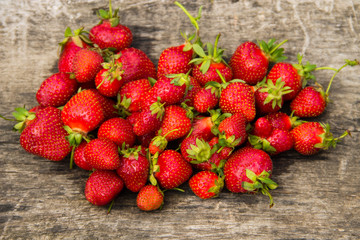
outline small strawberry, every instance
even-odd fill
[[[215,173],[210,171],[200,171],[192,177],[190,178],[189,183],[190,188],[194,193],[197,196],[202,199],[206,199],[213,198],[218,196],[222,190],[224,185],[224,180]]]
[[[335,139],[330,131],[330,125],[317,122],[306,122],[291,130],[291,134],[294,140],[294,149],[298,152],[303,155],[313,155],[317,153],[321,150],[326,150],[330,147],[336,147],[336,144],[344,137],[350,133],[349,131],[345,131],[340,137],[336,138]]]
[[[126,188],[133,192],[139,192],[141,188],[145,186],[149,177],[149,161],[141,151],[141,146],[134,148],[130,148],[121,150],[121,154],[120,165],[116,170],[118,174],[123,180],[125,184]]]
[[[201,113],[205,113],[212,109],[213,109],[218,105],[219,99],[220,94],[217,88],[212,86],[212,82],[210,82],[196,94],[194,98],[194,108],[197,112]]]
[[[99,139],[94,139],[89,142],[86,146],[84,150],[84,156],[87,162],[94,168],[100,170],[113,170],[117,169],[120,165],[120,158],[118,152],[118,148],[116,144],[110,140],[105,138],[97,138]]]
[[[263,41],[258,42],[259,46],[252,42],[245,42],[238,46],[231,58],[229,64],[232,69],[234,78],[244,80],[247,84],[251,85],[255,85],[262,80],[263,80],[268,70],[269,62],[275,62],[282,61],[286,59],[283,55],[284,48],[279,48],[282,44],[286,42],[287,40],[275,45],[275,39],[272,39],[267,43]]]
[[[270,122],[266,117],[259,117],[255,122],[252,129],[251,134],[257,136],[261,138],[265,138],[269,136],[273,130],[273,127]],[[286,113],[285,115],[287,116]]]
[[[154,85],[152,89],[152,93],[156,96],[160,98],[162,103],[165,103],[166,107],[168,105],[173,105],[179,103],[184,97],[185,92],[188,84],[186,80],[187,76],[177,75],[170,74],[172,75],[166,75],[169,77],[162,77],[157,80]]]
[[[135,122],[133,128],[134,133],[138,136],[142,136],[153,132],[158,131],[161,126],[163,120],[164,110],[163,104],[162,103],[161,105],[159,101],[154,103],[150,106],[142,110],[135,120]]]
[[[219,137],[219,141],[221,146],[226,146],[233,147],[238,146],[244,143],[247,139],[248,133],[247,135],[246,129],[247,125],[247,121],[243,114],[241,113],[237,113],[221,121],[221,122],[218,127]]]
[[[234,152],[230,157],[225,164],[224,168],[225,180],[225,185],[228,190],[232,192],[239,193],[244,193],[248,192],[255,193],[261,191],[265,195],[269,196],[270,200],[270,207],[274,206],[273,205],[273,199],[268,189],[273,189],[277,188],[277,184],[270,179],[271,174],[273,169],[273,165],[270,156],[265,152],[261,150],[248,147],[244,147]]]
[[[94,80],[97,74],[102,68],[101,64],[104,62],[103,58],[100,53],[97,52],[92,50],[86,49],[82,49],[78,51],[74,57],[72,68],[73,77],[80,83],[89,82]]]
[[[86,160],[84,154],[84,150],[87,144],[87,142],[86,141],[82,141],[75,149],[74,154],[74,163],[79,167],[82,169],[89,171],[93,169],[93,168]]]
[[[187,114],[186,110],[179,106],[175,105],[172,105],[165,107],[165,111],[163,119],[161,125],[160,130],[161,128],[161,134],[166,137],[167,140],[170,141],[177,139],[178,139],[187,135],[191,128],[191,121]],[[174,130],[177,129],[176,131]]]
[[[294,141],[289,131],[281,129],[273,129],[271,133],[271,134],[264,138],[259,137],[254,135],[249,135],[249,141],[252,146],[257,149],[261,149],[271,154],[271,155],[275,155],[289,150],[293,148],[294,144]]]
[[[140,111],[140,107],[141,95],[147,92],[151,89],[151,85],[148,79],[138,79],[140,80],[135,80],[127,83],[122,86],[119,92],[120,97],[119,98],[118,105],[124,106],[124,108],[130,112],[135,112]]]
[[[226,88],[222,90],[219,101],[219,106],[224,113],[231,113],[233,114],[238,113],[242,113],[246,118],[249,123],[254,119],[256,114],[255,105],[255,100],[254,93],[249,85],[242,82],[231,82]]]
[[[152,138],[148,146],[148,147],[150,154],[154,155],[155,153],[159,153],[163,152],[166,148],[168,144],[167,135],[169,135],[171,132],[178,131],[178,129],[174,129],[171,131],[167,132],[167,134],[163,135],[161,130],[159,130],[157,135]]]
[[[105,205],[109,203],[114,200],[117,195],[122,191],[124,185],[122,179],[117,175],[115,171],[103,170],[97,170],[91,174],[86,183],[85,190],[85,196],[88,201],[93,204],[99,206]]]
[[[162,188],[168,189],[172,189],[178,187],[189,179],[192,173],[192,168],[190,163],[186,162],[180,153],[173,150],[166,150],[160,154],[157,160],[153,165],[155,165],[154,170],[155,174],[154,175],[157,181]]]
[[[59,107],[65,105],[68,101],[76,92],[78,88],[77,80],[73,79],[70,79],[68,74],[64,73],[57,73],[52,75],[43,81],[41,85],[36,94],[36,98],[39,104],[43,106],[48,106]]]
[[[138,208],[144,211],[151,211],[156,210],[162,207],[164,199],[164,195],[162,191],[156,186],[149,184],[141,188],[141,189],[138,194],[137,197],[136,201]]]
[[[59,43],[60,49],[60,55],[58,63],[58,66],[59,72],[68,73],[72,72],[73,61],[75,56],[78,51],[85,48],[89,48],[89,47],[92,43],[84,33],[86,33],[82,28],[75,30],[73,35],[71,28],[67,27],[65,31],[65,39],[61,42]]]
[[[99,10],[99,15],[101,22],[97,25],[91,28],[89,36],[91,41],[96,44],[102,49],[109,48],[113,48],[117,51],[119,51],[130,46],[132,42],[133,36],[131,30],[127,27],[119,23],[118,10],[112,11],[111,0],[109,0],[109,11]]]
[[[277,129],[281,129],[289,131],[293,128],[303,123],[304,121],[298,119],[298,117],[295,117],[291,115],[290,116],[285,113],[281,112],[276,112],[278,113],[271,113],[263,117],[267,119],[272,127],[273,128]]]
[[[136,139],[136,135],[134,134],[132,125],[129,121],[118,117],[119,118],[112,118],[108,120],[101,124],[98,130],[98,138],[106,138],[114,142],[115,143],[120,147],[124,144],[128,147],[132,147],[134,144]]]

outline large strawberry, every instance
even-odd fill
[[[272,161],[269,155],[265,152],[261,150],[248,147],[244,147],[234,152],[227,161],[224,166],[225,182],[226,187],[229,191],[237,193],[256,192],[260,191],[265,195],[269,196],[270,200],[270,207],[273,206],[273,200],[271,195],[268,189],[275,189],[278,185],[270,179],[271,174],[273,169]]]
[[[334,138],[330,130],[330,124],[324,124],[317,122],[306,122],[296,127],[290,132],[294,140],[294,149],[298,152],[303,155],[313,155],[317,153],[321,150],[325,150],[331,147],[336,147],[336,144],[344,137],[349,134],[349,131],[345,131],[340,137]]]
[[[93,204],[100,206],[105,205],[109,203],[114,200],[117,195],[122,191],[124,184],[122,179],[117,175],[115,171],[105,170],[97,170],[91,174],[86,183],[85,188],[85,196],[88,201]]]
[[[191,128],[191,121],[187,114],[186,110],[179,106],[175,105],[170,105],[165,108],[164,118],[163,118],[160,129],[161,130],[161,134],[165,136],[166,134],[166,138],[169,142],[170,141],[177,139],[178,139],[187,135]]]
[[[116,170],[120,165],[120,158],[118,152],[118,147],[115,143],[108,139],[104,138],[100,138],[98,139],[94,139],[89,142],[86,146],[84,150],[84,156],[87,162],[94,168],[100,170]]]
[[[89,44],[93,44],[91,42],[85,34],[86,33],[82,28],[75,30],[73,35],[71,28],[67,27],[65,31],[65,39],[61,42],[59,44],[61,49],[60,50],[60,55],[58,63],[58,66],[59,72],[68,73],[72,72],[72,68],[73,62],[75,56],[78,51],[84,48],[89,48]]]
[[[102,21],[97,25],[91,28],[89,36],[90,40],[95,44],[96,44],[102,49],[108,48],[112,48],[118,51],[131,46],[132,41],[133,37],[131,30],[127,27],[119,23],[118,10],[112,11],[111,0],[109,0],[109,11],[99,10],[99,14]]]
[[[210,171],[200,171],[200,172],[191,177],[189,181],[189,185],[194,194],[200,198],[204,199],[213,198],[218,196],[222,190],[224,185],[224,180],[215,173]]]
[[[101,65],[104,61],[103,57],[102,56],[99,52],[93,50],[87,49],[81,49],[75,54],[72,67],[72,71],[71,72],[73,73],[71,77],[73,77],[80,83],[82,83],[89,82],[94,80],[98,72],[102,69],[102,65]]]
[[[116,170],[119,175],[124,181],[126,188],[133,192],[139,192],[141,188],[145,186],[149,177],[149,162],[147,158],[141,152],[141,146],[134,148],[122,149],[121,154],[120,166]]]
[[[73,79],[70,79],[68,74],[60,72],[52,75],[43,81],[41,85],[36,94],[36,98],[39,104],[43,106],[48,106],[59,107],[65,105],[70,98],[75,94],[78,88],[77,80]]]
[[[286,42],[287,40],[275,45],[275,39],[272,39],[267,43],[263,41],[259,41],[259,46],[252,42],[245,42],[238,46],[231,58],[229,64],[232,69],[234,78],[243,80],[250,85],[254,85],[261,81],[265,76],[268,70],[269,62],[275,62],[282,61],[286,59],[283,55],[284,48],[279,48],[282,44]]]
[[[156,210],[162,207],[164,199],[164,195],[162,191],[156,186],[149,184],[141,188],[141,189],[138,194],[137,197],[136,201],[138,208],[144,211],[151,211]]]

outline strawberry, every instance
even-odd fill
[[[184,99],[181,101],[187,104],[188,106],[193,107],[194,105],[194,100],[195,96],[202,88],[201,86],[195,78],[189,75],[190,83],[188,87],[188,91],[186,92],[185,93]]]
[[[162,130],[159,130],[157,135],[152,138],[148,146],[149,153],[153,155],[158,152],[159,153],[163,152],[167,146],[168,143],[167,136],[168,135],[173,132],[176,131],[178,131],[178,129],[174,129],[174,130],[167,132],[164,136],[161,131]]]
[[[27,112],[24,108],[17,108],[13,114],[17,121],[21,121],[13,127],[21,132],[20,139],[20,144],[27,152],[54,161],[59,161],[65,158],[70,153],[71,149],[69,142],[64,138],[67,134],[63,127],[63,123],[61,119],[61,112],[59,109],[52,107],[46,107],[37,111],[36,114]]]
[[[149,175],[149,161],[141,151],[141,146],[138,147],[125,149],[121,150],[121,154],[120,165],[116,171],[123,180],[125,184],[126,188],[133,192],[139,192],[141,188],[145,186],[147,182]]]
[[[156,96],[160,98],[162,103],[165,103],[165,105],[173,105],[179,103],[184,97],[184,96],[186,89],[187,83],[183,82],[179,82],[183,79],[187,77],[185,76],[186,77],[172,75],[168,75],[166,76],[171,76],[170,78],[166,77],[162,77],[157,80],[152,89],[152,93]]]
[[[291,114],[290,116],[285,113],[281,112],[276,112],[278,113],[271,113],[263,117],[267,119],[272,127],[272,128],[281,129],[289,131],[293,128],[303,123],[305,121],[299,120],[298,121],[298,117],[293,117]]]
[[[102,95],[95,89],[91,89],[88,91],[91,91],[94,95],[95,98],[100,104],[104,113],[104,119],[103,121],[119,116],[117,109],[115,108],[116,104],[116,103],[113,99],[109,98],[106,97]]]
[[[218,131],[220,135],[219,137],[219,141],[221,146],[228,146],[233,147],[238,146],[242,144],[246,141],[248,135],[247,134],[246,129],[247,121],[243,114],[241,113],[237,113],[221,121],[221,122],[218,127]]]
[[[121,63],[123,72],[122,77],[125,83],[127,83],[135,80],[151,78],[156,78],[156,69],[154,64],[149,58],[142,50],[131,47],[132,48],[126,48],[117,53],[121,56],[117,59],[117,62]]]
[[[118,105],[124,106],[124,108],[130,112],[133,112],[140,111],[141,97],[141,95],[147,92],[151,89],[151,85],[148,79],[138,79],[140,80],[135,80],[127,83],[122,86],[119,92],[119,96],[120,94]]]
[[[336,144],[344,137],[349,134],[349,131],[345,131],[340,137],[336,138],[335,139],[330,131],[330,125],[317,122],[305,122],[291,130],[291,134],[294,140],[294,149],[298,152],[303,155],[313,155],[317,153],[321,150],[326,150],[330,147],[336,147]]]
[[[123,72],[121,69],[121,64],[115,62],[115,59],[119,57],[119,55],[113,55],[110,62],[104,63],[102,63],[103,70],[102,68],[96,75],[95,79],[95,83],[96,87],[101,94],[107,97],[113,97],[117,96],[118,93],[124,82],[124,80],[121,75]]]
[[[156,131],[160,129],[163,120],[164,110],[165,112],[163,105],[158,102],[156,102],[142,110],[135,120],[135,122],[133,128],[134,133],[138,136],[142,136]]]
[[[186,111],[186,110],[179,106],[175,105],[171,105],[166,107],[165,106],[165,111],[163,119],[161,124],[160,131],[161,129],[161,134],[165,136],[166,134],[166,138],[169,142],[170,141],[177,139],[178,139],[187,135],[191,128],[191,122],[190,118],[188,118]]]
[[[195,160],[194,155],[198,155],[200,159],[205,159],[206,162],[209,159],[211,155],[210,150],[210,145],[209,148],[205,149],[207,147],[206,142],[203,141],[203,139],[198,137],[194,135],[192,135],[183,139],[181,143],[180,148],[180,150],[181,154],[186,161],[190,163],[190,162]],[[189,154],[188,150],[193,150],[191,149],[195,147],[197,147],[196,152],[197,153],[193,152],[195,154]],[[202,143],[198,144],[202,146],[197,145],[197,141]]]
[[[224,50],[217,47],[218,41],[220,37],[220,34],[218,34],[215,41],[214,45],[208,43],[207,46],[208,56],[200,45],[195,43],[193,46],[194,51],[200,56],[190,61],[190,63],[195,63],[192,71],[192,75],[197,79],[201,86],[205,86],[205,84],[212,81],[222,83],[222,80],[219,75],[217,71],[223,76],[226,83],[232,79],[233,75],[231,68],[230,68],[222,57]]]
[[[141,188],[141,189],[138,194],[137,197],[136,201],[138,208],[144,211],[151,211],[156,210],[162,207],[164,199],[164,195],[162,191],[156,186],[149,184]]]
[[[217,175],[216,173],[209,171],[200,171],[192,177],[190,178],[189,183],[190,188],[194,193],[197,196],[202,199],[207,199],[217,197],[222,190],[224,185],[224,180]]]
[[[117,169],[120,165],[120,158],[118,152],[118,148],[116,144],[110,140],[105,138],[97,138],[99,139],[94,139],[89,142],[86,146],[84,150],[84,156],[87,162],[94,168],[100,170],[113,170]]]
[[[265,195],[269,196],[270,200],[270,207],[273,206],[273,200],[271,195],[268,189],[273,189],[277,188],[277,184],[270,179],[271,174],[273,169],[272,161],[269,155],[265,152],[261,150],[248,147],[244,147],[234,152],[229,158],[225,164],[224,168],[225,180],[225,185],[228,190],[235,193],[244,193],[248,192],[255,193],[261,191]]]
[[[238,113],[242,113],[246,118],[249,123],[254,119],[256,114],[255,105],[255,100],[254,93],[249,85],[242,82],[231,82],[226,88],[222,90],[219,101],[219,106],[224,113],[231,113],[233,114]]]
[[[109,203],[114,200],[117,195],[122,191],[124,184],[121,178],[117,175],[115,171],[105,170],[97,170],[91,174],[86,183],[85,188],[85,196],[88,201],[93,204],[99,206],[105,205]]]
[[[98,138],[106,138],[114,142],[115,143],[120,147],[124,144],[128,147],[132,147],[134,144],[136,139],[136,135],[134,134],[132,125],[129,121],[118,117],[119,118],[112,118],[108,120],[101,124],[98,130]]]
[[[259,46],[252,42],[245,42],[239,45],[231,57],[229,64],[232,69],[234,78],[244,80],[247,84],[251,85],[255,85],[262,80],[265,76],[268,70],[269,62],[275,62],[282,61],[286,59],[283,55],[284,48],[279,48],[282,44],[286,42],[287,40],[275,45],[275,39],[272,39],[267,43],[263,41],[258,42]]]
[[[259,117],[255,122],[252,129],[251,134],[257,136],[261,138],[265,138],[269,136],[273,130],[273,127],[270,122],[266,117]],[[285,115],[287,116],[286,113]],[[290,126],[291,128],[291,125]]]
[[[101,63],[105,62],[104,61],[103,58],[100,53],[97,52],[92,50],[86,49],[82,49],[78,51],[74,57],[72,68],[73,76],[79,83],[89,82],[94,80],[97,74],[102,68]]]
[[[157,181],[162,188],[168,189],[172,189],[178,187],[189,179],[192,173],[192,168],[190,164],[184,160],[181,154],[173,150],[166,150],[160,154],[157,160],[154,165],[156,165],[157,170],[154,175]]]
[[[79,167],[82,169],[90,171],[94,168],[86,161],[84,154],[84,150],[87,144],[87,142],[86,141],[82,141],[75,149],[74,154],[74,163]]]
[[[271,133],[267,136],[264,138],[253,135],[249,135],[249,141],[252,146],[257,149],[261,149],[271,154],[272,155],[276,155],[282,152],[288,151],[288,150],[292,149],[294,145],[294,141],[289,131],[281,129],[273,129]]]
[[[72,72],[73,61],[75,56],[78,51],[85,48],[89,48],[89,45],[92,44],[88,37],[83,33],[87,33],[82,28],[75,30],[73,35],[71,28],[67,27],[65,31],[65,39],[61,42],[59,44],[61,48],[60,51],[60,55],[58,63],[58,66],[59,72],[68,73]]]
[[[207,86],[203,88],[195,95],[194,100],[194,108],[197,112],[201,113],[205,113],[214,108],[218,105],[220,93],[219,92],[216,88],[212,87],[210,82],[209,81],[210,85]]]
[[[119,51],[130,46],[132,42],[133,36],[131,30],[127,27],[119,23],[118,10],[112,11],[111,0],[109,0],[109,11],[99,10],[99,14],[102,21],[97,25],[91,28],[89,36],[91,41],[96,44],[102,49],[108,48],[112,48]]]
[[[68,74],[64,73],[57,73],[52,75],[43,81],[41,85],[36,94],[36,98],[39,104],[43,106],[50,106],[57,107],[65,105],[68,101],[76,92],[78,88],[77,80],[73,79],[70,79]]]

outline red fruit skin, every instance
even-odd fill
[[[215,152],[215,153],[211,155],[210,159],[208,161],[197,164],[192,164],[193,167],[199,170],[204,171],[211,171],[213,167],[212,164],[214,164],[218,167],[221,161],[227,159],[222,158],[222,154]]]
[[[61,117],[64,124],[68,126],[72,129],[79,132],[86,134],[91,131],[98,127],[105,118],[103,108],[101,104],[98,99],[97,93],[92,90],[85,90],[79,93],[78,93],[72,97],[64,107],[61,113]]]
[[[91,91],[96,99],[101,105],[104,115],[104,121],[112,118],[119,117],[119,115],[117,110],[115,107],[116,103],[113,99],[109,98],[106,97],[102,95],[95,89],[91,89],[88,91]]]
[[[82,169],[89,171],[93,169],[91,165],[86,161],[84,154],[84,150],[87,144],[87,142],[86,141],[82,141],[75,149],[74,156],[74,161],[76,165]]]
[[[246,131],[246,126],[247,122],[246,119],[242,113],[237,113],[225,119],[219,124],[218,129],[221,133],[225,133],[225,137],[228,138],[234,135],[236,140],[240,139],[240,142],[236,145],[238,146],[244,143],[247,139],[248,135]]]
[[[141,96],[149,91],[151,88],[150,82],[146,79],[138,79],[140,80],[135,80],[127,83],[122,86],[119,93],[122,100],[125,96],[127,98],[131,98],[131,102],[129,108],[128,106],[128,111],[133,112],[135,112],[140,111],[141,101]]]
[[[167,189],[171,189],[179,186],[188,180],[192,174],[192,168],[190,164],[183,158],[181,154],[173,150],[166,150],[159,155],[157,165],[159,165],[160,171],[155,173],[155,177],[161,187]]]
[[[161,120],[157,118],[157,114],[152,114],[150,109],[149,107],[146,109],[142,110],[136,119],[133,128],[134,133],[138,136],[143,136],[158,130],[161,126],[162,121]]]
[[[95,84],[98,91],[104,96],[109,97],[113,97],[117,96],[118,93],[124,82],[124,81],[122,78],[121,80],[115,79],[111,80],[113,81],[108,80],[106,76],[103,75],[110,70],[108,69],[101,69],[96,75],[95,80]]]
[[[101,63],[104,61],[102,57],[98,52],[92,51],[88,49],[80,49],[76,54],[74,58],[73,63],[72,71],[75,75],[76,80],[80,83],[82,83],[89,82],[94,80],[97,74],[102,68]]]
[[[167,140],[170,141],[186,136],[191,129],[191,122],[190,118],[188,118],[186,114],[186,110],[179,106],[175,105],[170,105],[165,108],[165,112],[162,123],[160,128],[161,130],[161,135],[166,137]],[[166,133],[176,129],[178,131],[174,131],[168,134]]]
[[[158,63],[157,76],[158,79],[162,77],[164,77],[169,74],[185,73],[185,74],[192,68],[192,64],[188,64],[192,59],[193,54],[193,50],[192,49],[188,51],[183,51],[183,49],[185,45],[181,45],[179,46],[175,46],[165,49],[160,55]]]
[[[118,117],[119,118],[112,118],[108,120],[101,124],[98,130],[98,138],[105,138],[110,140],[120,147],[122,147],[122,146],[124,142],[127,147],[132,147],[134,144],[136,139],[136,135],[134,134],[132,125],[129,121]]]
[[[68,73],[72,72],[73,63],[74,59],[75,56],[78,51],[85,48],[89,48],[89,47],[85,42],[81,41],[82,43],[82,47],[80,47],[77,45],[71,40],[68,42],[67,42],[63,50],[60,55],[58,65],[59,72]]]
[[[277,79],[281,78],[282,81],[285,82],[285,88],[286,86],[290,87],[290,90],[294,90],[293,91],[282,96],[284,101],[288,101],[294,99],[295,97],[299,92],[302,88],[302,80],[300,75],[299,75],[297,70],[289,63],[280,62],[275,64],[269,72],[267,76],[268,79],[271,79],[274,84],[276,83]]]
[[[133,37],[131,30],[127,27],[123,25],[119,24],[116,26],[112,27],[110,22],[107,20],[103,20],[102,24],[97,25],[90,29],[89,39],[94,43],[98,45],[101,49],[110,48],[115,48],[117,52],[126,48],[130,47],[131,43],[132,43]]]
[[[265,116],[264,116],[269,122],[273,128],[286,130],[289,131],[292,129],[292,124],[291,119],[286,113],[280,112],[276,112],[278,113],[271,113]]]
[[[109,203],[122,191],[124,184],[121,178],[117,175],[115,171],[103,170],[97,170],[91,174],[86,183],[85,188],[85,196],[88,201],[93,204],[99,206],[105,205]]]
[[[116,60],[122,64],[122,70],[124,70],[122,77],[125,83],[132,81],[141,79],[156,78],[156,68],[154,64],[146,54],[142,50],[130,47],[132,48],[126,48],[119,52],[122,55]]]
[[[233,82],[228,85],[221,93],[219,101],[219,106],[224,113],[231,113],[233,114],[238,113],[242,113],[246,118],[249,123],[254,119],[256,114],[254,93],[250,87],[250,86],[244,83],[240,82]]]
[[[266,138],[266,139],[270,144],[270,145],[276,149],[276,151],[270,154],[272,155],[276,155],[283,152],[287,151],[293,148],[294,144],[294,141],[292,136],[289,131],[278,129],[274,129],[271,134],[271,135]]]
[[[268,154],[262,150],[256,149],[249,147],[245,147],[239,149],[233,153],[229,158],[225,164],[224,168],[225,180],[225,185],[228,190],[235,193],[243,193],[248,192],[242,186],[242,182],[247,181],[245,182],[253,183],[246,175],[246,169],[253,171],[256,175],[260,175],[264,170],[270,173],[272,172],[273,168],[272,160]]]
[[[215,181],[219,180],[219,178],[217,174],[213,172],[209,171],[200,171],[190,178],[189,182],[189,186],[195,195],[202,199],[207,199],[211,198],[216,197],[219,192],[209,192],[209,191],[212,187],[216,187]]]
[[[265,76],[267,72],[269,64],[269,60],[268,59],[263,52],[255,43],[251,42],[245,42],[240,45],[237,48],[230,59],[229,64],[233,72],[233,79],[239,79],[244,80],[247,84],[251,85],[255,85],[262,80]]]
[[[189,75],[190,81],[190,86],[186,95],[182,101],[183,102],[184,102],[189,106],[193,107],[194,105],[194,98],[195,96],[202,88],[198,82],[194,77],[190,76]]]
[[[137,159],[133,156],[131,156],[127,158],[123,156],[121,158],[120,162],[120,166],[116,171],[118,174],[123,180],[125,184],[126,188],[133,192],[139,192],[141,188],[145,186],[147,182],[149,175],[149,162],[145,156],[141,154],[139,154]]]
[[[70,79],[68,74],[64,73],[57,73],[52,75],[48,78],[43,81],[41,85],[36,94],[36,98],[39,104],[46,107],[49,106],[57,107],[65,105],[70,98],[75,94],[78,88],[77,80],[73,79]]]
[[[211,119],[211,117],[203,117],[199,116],[201,117],[195,119],[192,124],[192,128],[193,128],[191,135],[192,136],[196,136],[205,140],[205,141],[209,141],[210,140],[215,136],[211,131],[211,129],[214,125],[214,124]]]
[[[194,107],[197,112],[201,113],[205,113],[209,110],[213,109],[218,105],[219,99],[214,93],[211,93],[211,89],[203,88],[195,95],[194,100]]]
[[[151,211],[159,209],[163,204],[164,198],[163,194],[160,191],[156,186],[150,184],[145,186],[138,193],[136,201],[138,208],[144,211]]]
[[[290,107],[291,111],[294,112],[294,115],[302,118],[305,117],[316,117],[320,115],[324,112],[326,105],[326,101],[324,97],[315,87],[309,86],[301,90],[297,95],[291,102]]]
[[[255,98],[256,113],[258,116],[262,116],[271,113],[277,112],[282,108],[278,105],[276,105],[274,109],[272,106],[272,101],[268,103],[264,103],[269,94],[268,92],[262,92],[258,91],[262,88],[260,88],[256,90],[254,94]],[[284,101],[282,100],[281,106],[282,106]]]
[[[94,168],[98,170],[116,170],[120,165],[120,158],[118,152],[118,147],[115,143],[108,139],[103,138],[103,139],[97,138],[99,139],[94,139],[89,142],[86,146],[84,150],[84,156],[87,162]]]
[[[63,123],[61,119],[61,112],[59,109],[52,107],[48,107],[39,110],[36,114],[35,119],[28,123],[26,127],[22,132],[20,136],[20,143],[23,148],[28,152],[35,155],[54,161],[59,161],[63,159],[70,153],[71,149],[69,142],[64,137],[68,135],[63,127]]]
[[[307,122],[298,126],[291,130],[291,134],[294,140],[294,149],[298,152],[303,155],[313,155],[317,153],[322,149],[320,148],[316,148],[315,145],[323,142],[322,138],[319,135],[324,133],[324,130],[320,123],[316,122]]]
[[[152,89],[153,94],[157,97],[160,97],[162,103],[164,103],[167,105],[173,105],[179,103],[183,98],[185,93],[186,87],[185,83],[181,86],[177,86],[175,85],[170,82],[174,79],[165,77],[162,77],[157,80]]]
[[[216,70],[219,70],[221,74],[224,78],[226,82],[227,82],[233,79],[233,74],[231,68],[227,66],[223,63],[211,63],[209,68],[207,72],[204,74],[201,72],[200,68],[202,64],[196,65],[193,67],[192,72],[192,76],[195,77],[202,87],[208,82],[212,81],[220,83],[222,83],[222,81],[219,75]]]
[[[255,121],[253,131],[252,129],[251,134],[262,138],[266,138],[266,137],[270,136],[273,130],[273,127],[270,122],[266,117],[260,117]]]

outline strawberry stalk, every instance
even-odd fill
[[[5,118],[4,116],[0,115],[0,119],[1,118],[7,121],[13,121],[18,122],[13,128],[14,131],[18,131],[20,133],[24,130],[28,123],[29,122],[35,119],[36,116],[34,112],[30,112],[25,109],[25,107],[19,107],[14,109],[16,110],[12,114],[14,117],[14,119],[10,118]]]

